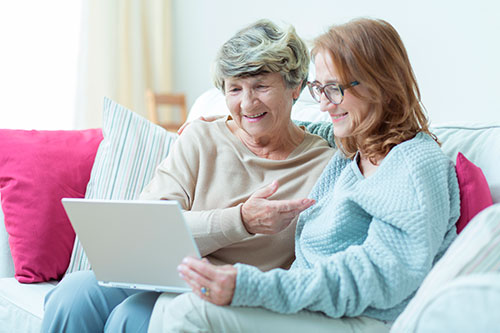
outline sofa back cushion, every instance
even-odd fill
[[[473,163],[482,170],[489,187],[493,203],[500,203],[500,173],[498,170],[500,163],[500,123],[493,123],[489,124],[473,124],[469,125],[461,124],[448,124],[433,126],[431,129],[442,143],[442,149],[454,162],[459,152],[463,154]]]
[[[133,112],[105,97],[103,113],[103,134],[104,138],[99,146],[86,191],[85,198],[92,199],[118,199],[129,200],[136,199],[144,187],[151,179],[157,166],[167,155],[171,147],[177,138],[177,134],[171,133]],[[76,236],[67,273],[90,269],[90,264],[84,251]]]
[[[28,283],[59,279],[63,276],[68,264],[75,235],[61,204],[61,197],[83,197],[86,189],[97,148],[103,137],[100,128],[80,131],[46,131],[0,130],[0,188],[2,209],[4,216],[6,230],[9,235],[9,243],[14,265],[15,277],[19,282]]]

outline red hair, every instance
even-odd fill
[[[355,80],[359,82],[367,93],[362,95],[357,86],[348,90],[357,97],[369,103],[370,107],[369,113],[363,120],[353,114],[352,124],[353,132],[351,136],[344,138],[335,138],[336,144],[344,152],[347,157],[352,159],[359,149],[372,162],[386,155],[396,145],[412,138],[419,132],[424,132],[430,135],[437,141],[436,137],[430,132],[427,117],[420,99],[420,92],[405,48],[399,35],[392,25],[383,20],[367,19],[363,18],[351,21],[345,24],[333,26],[325,33],[315,39],[312,53],[313,57],[320,52],[325,52],[331,56],[341,83],[345,84]]]

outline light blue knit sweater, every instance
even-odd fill
[[[258,306],[282,313],[295,313],[302,310],[320,311],[331,317],[354,316],[364,315],[383,320],[394,320],[403,309],[435,262],[443,253],[456,236],[455,223],[459,216],[459,189],[454,166],[430,136],[420,132],[416,137],[394,147],[382,162],[375,173],[367,178],[363,177],[356,162],[346,159],[340,151],[336,153],[325,169],[310,195],[318,202],[300,215],[296,233],[296,260],[290,270],[275,269],[265,273],[252,266],[237,264],[238,273],[235,293],[231,306]]]

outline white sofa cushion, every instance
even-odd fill
[[[56,282],[48,282],[29,284],[22,284],[12,277],[10,278],[0,278],[0,332],[40,332],[43,315],[43,304],[45,295],[56,286]]]
[[[499,170],[500,162],[500,123],[480,124],[472,124],[468,125],[454,123],[456,124],[445,124],[432,126],[432,130],[438,137],[442,144],[443,151],[455,162],[458,151],[463,153],[469,160],[482,169],[488,183],[494,203],[500,203],[500,174]]]

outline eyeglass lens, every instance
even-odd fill
[[[342,99],[342,93],[338,85],[334,84],[324,86],[323,88],[318,85],[314,84],[309,86],[312,97],[318,102],[320,102],[322,89],[328,99],[333,103],[337,104],[341,103]]]

